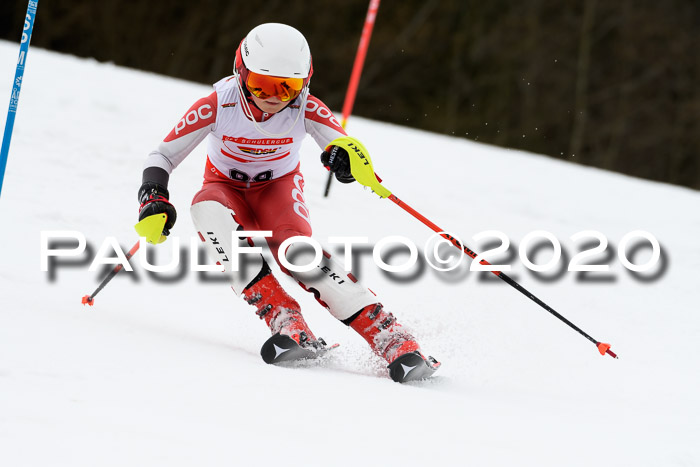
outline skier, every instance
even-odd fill
[[[145,162],[141,187],[138,194],[140,205],[139,220],[164,213],[168,216],[162,235],[168,235],[176,220],[176,209],[169,201],[168,183],[170,173],[202,140],[207,139],[207,158],[202,189],[194,196],[190,211],[193,222],[209,253],[230,276],[232,289],[257,309],[256,313],[270,328],[272,335],[261,351],[267,363],[322,354],[327,348],[325,342],[315,336],[303,318],[299,304],[285,292],[262,256],[256,256],[253,265],[239,270],[231,265],[233,242],[247,246],[247,240],[231,234],[236,231],[272,231],[267,243],[279,265],[279,254],[292,255],[304,246],[293,242],[286,251],[279,252],[280,243],[293,236],[310,237],[312,232],[303,193],[303,177],[299,170],[300,146],[306,134],[310,134],[322,149],[321,162],[342,183],[353,183],[348,153],[342,148],[328,143],[346,134],[325,104],[309,93],[309,84],[313,71],[311,54],[304,36],[294,28],[282,24],[270,23],[257,26],[243,39],[236,52],[232,75],[214,83],[214,92],[195,103]],[[431,375],[441,365],[434,359],[423,355],[415,338],[386,311],[373,293],[363,286],[325,251],[317,271],[303,273],[290,271],[280,263],[281,270],[291,276],[336,318],[356,331],[368,342],[374,352],[387,361],[392,379],[402,382]]]

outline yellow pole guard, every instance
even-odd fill
[[[348,152],[351,166],[351,172],[356,181],[362,185],[370,188],[378,195],[382,198],[390,197],[392,193],[387,189],[377,180],[369,154],[364,145],[355,138],[350,136],[342,136],[331,141],[327,147],[326,150],[335,145],[343,148]]]
[[[162,234],[164,228],[167,221],[167,215],[164,213],[148,216],[135,225],[135,229],[140,237],[145,237],[148,243],[157,244],[164,242],[168,237]]]

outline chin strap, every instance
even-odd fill
[[[240,75],[236,72],[234,72],[234,76],[239,92],[241,102],[241,106],[245,115],[252,121],[254,126],[257,131],[269,137],[275,138],[285,136],[292,131],[292,130],[296,125],[301,115],[304,113],[309,92],[308,89],[308,82],[300,94],[301,100],[299,110],[297,111],[297,115],[294,121],[286,131],[279,133],[273,133],[266,130],[258,123],[253,115],[250,105],[241,84]]]

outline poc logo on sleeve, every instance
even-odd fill
[[[193,109],[186,114],[176,125],[174,130],[176,136],[181,131],[186,128],[187,125],[194,125],[201,120],[205,120],[212,116],[212,107],[208,104],[204,104],[197,109]]]
[[[305,108],[306,112],[314,113],[323,120],[328,120],[336,126],[343,128],[340,124],[330,111],[326,107],[322,106],[317,102],[312,100],[308,100]]]

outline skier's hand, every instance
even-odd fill
[[[167,189],[161,185],[153,182],[144,182],[140,189],[138,196],[140,204],[139,215],[139,221],[156,214],[166,213],[167,220],[163,230],[163,235],[168,236],[175,223],[177,216],[175,208],[169,201],[169,194]]]
[[[350,158],[346,150],[339,146],[332,146],[321,154],[321,160],[322,164],[335,174],[337,180],[342,183],[350,183],[356,181],[351,172]]]

